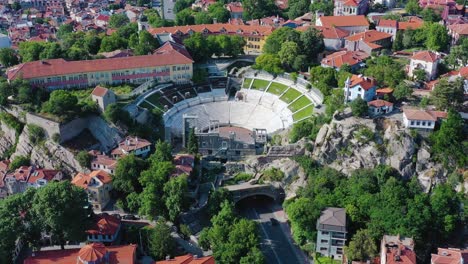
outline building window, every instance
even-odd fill
[[[323,240],[322,238],[321,243],[326,244],[328,243],[328,240]]]
[[[416,124],[418,126],[420,126],[420,122],[418,120]]]
[[[321,251],[326,251],[329,249],[325,247],[321,247],[320,250]]]
[[[325,231],[320,232],[323,234],[321,235],[329,235],[329,232]]]
[[[422,126],[426,126],[426,122],[424,120],[422,123]]]
[[[409,124],[414,125],[414,121],[410,121],[412,122]]]

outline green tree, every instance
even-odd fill
[[[392,49],[394,51],[399,51],[403,49],[404,48],[403,41],[403,34],[405,34],[401,31],[397,31],[395,38],[394,42],[393,40]]]
[[[431,101],[435,104],[438,109],[457,108],[461,106],[463,102],[463,97],[464,91],[463,80],[460,78],[458,78],[454,81],[450,81],[446,78],[442,78],[436,85],[434,89],[431,94]]]
[[[413,72],[413,79],[416,81],[421,82],[426,80],[426,73],[424,69],[415,69]]]
[[[45,132],[43,128],[39,126],[32,124],[28,124],[27,127],[29,135],[28,140],[34,145],[36,145],[45,140]]]
[[[368,111],[368,107],[367,102],[360,97],[359,97],[350,103],[350,104],[352,111],[353,116],[362,117],[366,116]]]
[[[310,1],[304,0],[294,0],[288,2],[289,9],[287,13],[289,19],[294,19],[308,12],[309,10]]]
[[[393,96],[398,100],[402,100],[408,98],[412,95],[413,91],[414,90],[405,83],[403,82],[396,86],[393,92]]]
[[[420,13],[420,14],[425,22],[433,22],[435,23],[441,21],[442,19],[440,13],[442,12],[436,12],[434,9],[430,8],[424,8]]]
[[[203,61],[211,57],[213,53],[210,49],[207,39],[200,33],[196,32],[189,37],[184,40],[184,44],[195,61]]]
[[[364,230],[360,229],[362,230],[358,230],[351,240],[348,247],[345,247],[346,256],[350,260],[358,260],[363,261],[370,260],[376,255],[377,251],[376,244],[372,237],[369,233],[369,230]]]
[[[325,12],[323,13],[327,16],[332,16],[333,14],[334,5],[333,1],[328,1],[323,0],[319,1],[312,1],[314,2],[310,4],[309,8],[312,13],[314,13],[318,11]]]
[[[243,16],[245,20],[257,19],[270,16],[276,14],[276,13],[278,9],[273,0],[245,0],[243,1],[242,1],[244,12]]]
[[[16,156],[11,162],[9,165],[9,169],[11,170],[15,170],[20,167],[23,166],[29,166],[30,164],[30,158],[25,156]]]
[[[192,154],[197,154],[198,152],[198,139],[196,135],[195,130],[194,128],[191,128],[188,138],[187,148],[189,153]]]
[[[313,27],[309,27],[306,31],[302,32],[300,36],[301,45],[303,52],[303,54],[307,57],[308,61],[309,61],[313,62],[317,60],[318,54],[319,54],[324,51],[325,47],[323,39],[323,37],[320,31],[319,31]]]
[[[122,193],[127,195],[133,192],[137,192],[138,193],[142,191],[142,187],[139,180],[140,173],[146,169],[148,165],[145,161],[138,157],[132,154],[124,156],[118,159],[114,174],[113,173],[112,178],[113,188],[118,191]]]
[[[32,88],[28,85],[22,85],[17,88],[18,90],[17,101],[20,103],[29,103],[33,102],[34,99],[33,96]]]
[[[169,225],[168,227],[163,220],[159,220],[154,228],[150,229],[149,246],[149,250],[150,254],[154,259],[158,260],[162,260],[168,255],[173,254],[176,248],[176,243],[174,239],[171,235],[171,231]]]
[[[263,51],[264,53],[273,54],[277,54],[281,49],[283,43],[289,41],[296,42],[294,43],[298,43],[300,42],[300,38],[301,36],[299,32],[291,28],[287,27],[282,27],[272,32],[273,33],[266,39],[265,44],[263,47]]]
[[[155,153],[154,153],[150,156],[149,160],[154,163],[157,162],[163,162],[165,161],[172,162],[173,158],[172,155],[172,147],[170,143],[165,141],[158,141],[155,146]]]
[[[204,11],[200,12],[196,12],[194,15],[194,22],[196,25],[205,24],[212,24],[213,21],[208,12],[203,12]]]
[[[293,65],[296,58],[298,56],[299,50],[297,43],[290,41],[288,41],[283,43],[279,52],[278,51],[278,55],[282,63],[287,66],[290,67]]]
[[[426,23],[424,29],[427,35],[427,37],[425,43],[426,47],[431,50],[437,51],[441,51],[445,50],[448,46],[450,39],[449,34],[448,36],[447,30],[443,25],[436,23]],[[428,8],[424,10],[431,10]]]
[[[93,156],[85,150],[81,150],[83,151],[78,152],[75,158],[78,162],[83,168],[90,168],[92,159],[93,159]]]
[[[312,85],[320,90],[324,96],[327,96],[331,94],[332,88],[337,86],[336,74],[336,70],[332,68],[326,68],[321,66],[317,66],[310,69],[310,80]]]
[[[219,188],[212,192],[211,191],[208,201],[207,206],[207,210],[209,215],[212,216],[216,215],[221,209],[221,206],[225,201],[232,202],[232,194],[225,188]]]
[[[208,12],[211,18],[212,19],[216,19],[217,23],[224,23],[228,22],[230,18],[230,14],[229,12],[224,6],[222,2],[214,2],[216,3],[210,5],[208,8]]]
[[[63,53],[62,50],[61,46],[57,43],[48,43],[42,45],[42,51],[39,56],[40,59],[50,59],[61,58]]]
[[[180,175],[170,179],[164,186],[164,194],[163,199],[165,200],[165,204],[168,211],[169,220],[174,221],[176,220],[178,216],[182,211],[186,203],[185,199],[185,195],[188,190],[188,184],[186,175]]]
[[[277,55],[271,54],[264,54],[266,53],[262,54],[256,58],[254,68],[257,69],[262,69],[273,74],[279,74],[284,72],[284,70],[281,66],[281,61]]]
[[[460,115],[460,114],[453,110],[449,110],[447,120],[442,123],[440,130],[435,132],[431,137],[432,147],[432,151],[437,159],[443,162],[447,166],[458,166],[462,167],[466,166],[468,159],[466,155],[468,148],[468,144],[464,141],[463,126],[463,120]]]
[[[102,39],[100,48],[99,52],[110,52],[119,49],[127,48],[128,42],[128,41],[115,32],[112,35],[108,36],[106,36]]]
[[[450,51],[450,52],[446,58],[445,57],[445,62],[446,62],[454,69],[460,65],[467,65],[468,63],[468,38],[461,38],[463,39],[459,40],[459,45],[453,46]]]
[[[135,48],[134,46],[135,55],[147,55],[151,53],[160,46],[159,45],[158,41],[148,32],[149,31],[143,30],[138,33],[138,43]]]
[[[67,115],[75,110],[78,103],[78,100],[76,96],[72,94],[67,91],[61,90],[56,90],[51,93],[48,101],[43,104],[43,111],[57,115]]]
[[[175,21],[176,25],[182,26],[183,25],[191,25],[195,24],[195,20],[191,9],[189,8],[185,8],[187,9],[182,10],[176,14],[176,19]]]
[[[113,29],[117,29],[122,27],[131,22],[125,13],[122,13],[118,14],[114,14],[110,16],[108,26]]]
[[[69,24],[65,24],[61,25],[57,31],[56,35],[58,39],[62,40],[69,34],[73,32],[73,26],[70,22]]]
[[[317,220],[320,215],[321,210],[308,198],[301,197],[286,205],[285,209],[291,222],[291,227],[294,240],[299,244],[302,245],[308,240],[312,240],[315,228],[313,224]]]
[[[405,8],[405,9],[408,14],[415,15],[420,13],[421,9],[417,0],[410,0],[406,3]]]
[[[364,73],[368,76],[373,77],[382,85],[393,87],[395,87],[404,80],[406,75],[404,71],[404,67],[399,63],[395,61],[391,58],[387,56],[379,56],[367,61],[368,66]]]
[[[17,56],[14,50],[10,48],[1,48],[0,51],[0,63],[6,67],[10,67],[19,63],[18,57]]]
[[[49,182],[46,186],[39,188],[32,202],[32,210],[36,213],[43,228],[51,233],[54,239],[60,244],[63,250],[66,241],[82,241],[85,237],[85,231],[88,226],[88,212],[86,208],[88,205],[88,196],[84,189],[74,186],[68,181],[63,181],[59,182]]]
[[[39,60],[41,52],[43,51],[44,47],[40,42],[36,42],[32,41],[33,42],[20,42],[19,47],[19,52],[22,62],[26,62]]]
[[[459,225],[461,220],[459,212],[460,200],[457,195],[456,191],[447,184],[438,184],[434,189],[430,198],[430,202],[432,209],[433,214],[431,219],[432,223],[441,239],[445,239],[449,238],[456,229],[457,225]]]

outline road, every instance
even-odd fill
[[[298,264],[309,263],[305,256],[294,243],[293,245],[290,235],[287,230],[289,229],[279,210],[280,207],[274,204],[271,200],[265,199],[247,199],[249,200],[240,201],[237,206],[241,214],[246,218],[254,220],[259,223],[259,232],[261,239],[261,243],[260,247],[266,258],[266,263],[271,264]],[[272,218],[278,220],[277,224],[273,225],[270,220]]]

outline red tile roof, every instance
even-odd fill
[[[170,54],[174,51],[175,51],[183,55],[188,59],[193,60],[191,56],[184,46],[180,44],[170,41],[166,42],[154,53],[157,54]]]
[[[140,139],[142,138],[128,136],[127,138],[120,142],[118,147],[114,149],[111,153],[116,155],[120,155],[123,154],[122,150],[123,150],[128,153],[132,152],[139,149],[149,146],[151,146],[151,142],[145,139]]]
[[[48,181],[48,182],[52,181],[57,174],[61,172],[59,170],[45,169],[36,169],[31,175],[28,180],[28,183],[35,183],[40,179],[44,179]]]
[[[151,28],[147,31],[153,35],[165,33],[178,34],[188,34],[192,31],[195,32],[199,32],[203,33],[205,29],[209,34],[219,34],[221,33],[230,34],[247,35],[245,36],[254,35],[261,35],[266,36],[272,33],[274,28],[270,26],[241,25],[234,25],[227,23],[219,23],[217,24],[205,24],[195,25],[179,26],[169,27]]]
[[[393,103],[383,100],[377,99],[379,100],[375,100],[368,102],[368,106],[379,107],[388,106],[386,107],[393,106]]]
[[[173,162],[175,166],[175,170],[173,174],[174,176],[184,174],[190,175],[191,174],[193,170],[193,166],[195,159],[196,158],[192,155],[186,154],[179,154],[174,157],[174,158]]]
[[[173,259],[171,259],[160,261],[156,261],[155,264],[215,264],[215,260],[212,256],[200,257],[195,257],[190,254],[186,254],[188,255],[178,256]]]
[[[382,27],[386,27],[397,28],[398,21],[394,20],[380,19],[377,26]]]
[[[344,1],[343,6],[358,6],[359,4],[354,0],[349,0],[345,2]]]
[[[357,15],[359,16],[324,16],[319,18],[322,24],[322,26],[329,27],[343,27],[362,26],[369,26],[369,22],[367,21],[366,17],[362,15]]]
[[[453,24],[455,25],[450,25],[448,26],[449,30],[450,30],[460,35],[468,35],[468,24]]]
[[[361,40],[365,42],[369,42],[371,43],[388,38],[392,38],[392,35],[387,33],[374,30],[369,30],[369,31],[358,33],[354,35],[347,37],[346,40],[351,41],[359,41]]]
[[[4,160],[0,161],[0,171],[6,172],[7,170],[8,172],[10,161],[11,160]]]
[[[381,88],[376,90],[376,92],[378,95],[385,94],[389,94],[393,93],[393,89],[388,87],[384,88]]]
[[[446,112],[436,111],[413,109],[404,108],[406,109],[403,109],[404,114],[408,120],[424,120],[437,121],[438,118],[444,118],[448,117]]]
[[[347,64],[351,66],[355,65],[361,62],[369,57],[369,55],[364,52],[358,51],[348,51],[344,50],[346,51],[339,51],[331,54],[322,59],[321,64],[326,65],[330,67],[334,67],[339,68],[344,64]]]
[[[122,221],[118,218],[110,215],[103,214],[105,215],[97,215],[95,216],[93,221],[93,225],[90,229],[86,231],[86,233],[96,235],[114,235],[118,230]]]
[[[350,33],[348,31],[338,28],[334,27],[314,26],[312,26],[321,32],[324,39],[339,39],[347,37]],[[308,28],[306,26],[304,31]]]
[[[44,251],[34,252],[35,256],[31,256],[25,259],[24,264],[65,264],[78,263],[78,257],[81,256],[80,251],[83,255],[83,257],[91,256],[86,254],[79,249],[67,249],[63,250],[58,250]],[[136,245],[127,245],[123,246],[109,246],[104,248],[109,256],[109,260],[108,264],[136,264],[135,258],[136,254]],[[98,247],[98,251],[103,249]],[[100,254],[95,251],[96,255]],[[82,247],[84,248],[88,246]]]
[[[444,249],[446,248],[438,248],[438,253],[436,254],[431,254],[431,263],[436,264],[453,264],[468,263],[468,250],[466,249],[464,250],[452,248]]]
[[[72,179],[71,183],[77,186],[82,188],[87,189],[88,186],[92,178],[96,177],[96,178],[104,184],[106,184],[112,182],[112,179],[110,175],[105,171],[101,170],[96,170],[98,171],[93,171],[89,174],[79,173]]]
[[[232,13],[242,13],[243,11],[243,7],[241,2],[232,2],[228,4],[227,3],[226,8],[227,10]]]
[[[410,249],[405,246],[401,244],[397,246],[400,248],[394,248],[390,250],[387,251],[386,256],[387,264],[416,264],[416,255],[414,251]]]
[[[398,29],[405,30],[410,28],[414,30],[420,28],[424,25],[424,21],[421,19],[417,17],[411,17],[406,21],[402,21],[398,22]]]
[[[166,51],[159,53],[156,50],[155,54],[149,55],[125,57],[105,59],[74,61],[67,61],[63,59],[54,59],[38,61],[28,62],[12,67],[7,70],[7,75],[9,80],[15,79],[21,76],[26,79],[51,76],[56,76],[80,73],[84,73],[104,71],[112,71],[126,69],[134,69],[169,65],[180,64],[186,64],[193,63],[193,61],[180,52],[174,50],[170,52]]]
[[[92,92],[92,95],[100,97],[103,97],[108,91],[108,89],[104,87],[98,85],[98,86],[95,87]]]
[[[106,248],[104,244],[98,243],[93,243],[86,245],[83,248],[82,247],[78,253],[78,257],[81,261],[86,262],[100,262],[105,256],[107,252]]]
[[[413,60],[418,60],[428,62],[435,62],[438,60],[439,56],[433,52],[431,51],[420,51],[420,52],[413,53],[415,54],[410,58]]]
[[[359,75],[352,75],[351,80],[350,78],[351,83],[350,84],[350,88],[356,86],[356,85],[360,85],[363,89],[367,91],[368,90],[375,86],[375,80],[372,78],[366,77]]]

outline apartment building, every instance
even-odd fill
[[[320,218],[317,221],[317,235],[316,252],[318,252],[325,256],[330,257],[341,260],[343,259],[343,247],[345,246],[347,230],[346,227],[346,212],[344,208],[339,208],[329,207],[322,211]]]
[[[152,28],[147,31],[157,38],[160,35],[164,35],[171,34],[179,38],[185,38],[196,32],[202,33],[204,35],[217,35],[221,34],[232,35],[237,35],[243,37],[246,42],[244,49],[245,54],[257,54],[261,53],[267,37],[273,32],[274,28],[270,26],[248,25],[234,25],[227,23],[220,23],[216,24],[206,24],[168,27]]]
[[[23,63],[15,66],[7,70],[7,75],[9,82],[18,78],[29,80],[32,86],[46,88],[50,90],[72,88],[82,88],[93,87],[102,84],[111,85],[115,85],[123,83],[134,83],[139,84],[151,80],[156,80],[160,82],[188,83],[191,79],[193,75],[193,60],[183,46],[168,41],[151,55],[136,56],[105,59],[74,61],[67,61],[63,59],[57,59],[43,60]]]
[[[73,178],[71,183],[86,190],[88,194],[88,200],[89,202],[95,210],[101,210],[107,205],[110,200],[110,192],[112,189],[112,179],[110,175],[106,172],[102,170],[96,170],[98,171],[93,171],[89,174],[79,173]]]

